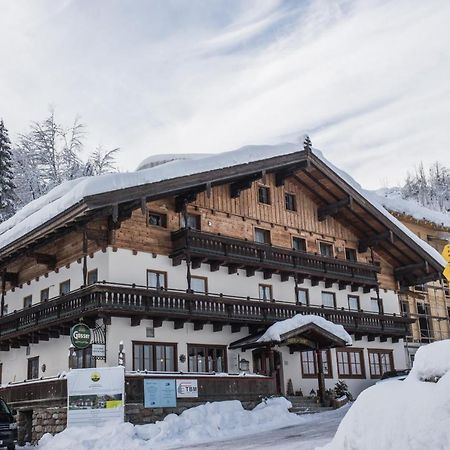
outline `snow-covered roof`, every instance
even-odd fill
[[[294,317],[275,323],[268,328],[265,333],[256,341],[260,343],[265,342],[282,342],[282,336],[290,332],[307,325],[313,324],[319,327],[325,331],[343,341],[348,345],[352,345],[352,341],[351,336],[347,333],[342,325],[339,325],[327,320],[322,317],[315,315],[308,315],[297,314]]]
[[[45,195],[29,203],[11,218],[0,225],[0,250],[13,243],[39,227],[51,222],[57,216],[82,203],[83,199],[96,195],[154,183],[201,173],[206,173],[213,170],[229,168],[254,162],[296,153],[302,150],[300,144],[288,143],[274,145],[249,145],[236,150],[200,158],[176,160],[167,161],[161,164],[134,172],[109,174],[93,177],[85,177],[66,182],[55,188]],[[319,150],[313,150],[313,154],[318,158],[342,180],[355,190],[401,230],[443,267],[445,262],[439,253],[419,238],[395,218],[379,203],[379,199],[372,193],[363,189],[355,180],[328,161]],[[164,159],[159,156],[150,158],[149,163]],[[145,160],[140,166],[145,166]]]
[[[137,171],[154,167],[162,165],[172,161],[181,161],[202,159],[209,156],[213,156],[211,154],[199,153],[193,153],[173,154],[168,153],[164,154],[153,155],[146,158],[137,166]]]

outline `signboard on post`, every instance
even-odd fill
[[[72,369],[67,376],[68,403],[67,416],[67,422],[68,426],[78,426],[103,424],[109,422],[124,422],[125,380],[124,367],[108,367],[106,368],[78,369]]]
[[[176,393],[175,380],[171,379],[144,379],[144,408],[153,408],[176,407]]]
[[[92,334],[90,328],[86,325],[82,323],[78,323],[71,328],[70,335],[71,341],[75,348],[79,349],[83,349],[88,347],[91,343]]]
[[[198,398],[198,381],[195,379],[176,379],[176,390],[177,398]]]
[[[92,346],[92,356],[95,357],[100,358],[104,358],[106,355],[106,345],[93,343]]]

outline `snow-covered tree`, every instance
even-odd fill
[[[115,155],[121,149],[117,148],[107,151],[102,148],[102,146],[98,146],[90,155],[85,167],[84,173],[88,176],[96,175],[100,175],[105,173],[116,172],[118,171],[116,164]]]
[[[14,177],[12,164],[11,143],[8,135],[8,131],[6,128],[2,119],[0,119],[0,223],[12,216],[15,211],[15,205],[16,199],[14,189],[15,191],[15,186],[13,180]]]

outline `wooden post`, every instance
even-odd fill
[[[88,273],[87,264],[87,260],[88,244],[87,233],[85,230],[83,233],[83,285],[86,286],[87,284],[87,271]]]
[[[187,291],[191,293],[191,263],[189,247],[188,227],[187,202],[185,201],[182,208],[182,215],[184,223],[184,228],[186,231],[186,238],[185,242],[186,254],[186,263],[187,269],[186,273],[187,283]]]
[[[269,354],[269,375],[272,376],[273,376],[275,372],[274,349],[269,347],[268,348],[267,350]]]
[[[324,405],[325,387],[323,368],[322,354],[321,350],[317,348],[315,351],[316,353],[317,366],[318,380],[318,388],[319,398],[321,405]]]
[[[5,298],[6,288],[6,267],[3,271],[2,276],[1,299],[0,314],[0,317],[3,317],[4,315]]]

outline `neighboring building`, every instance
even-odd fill
[[[106,360],[95,358],[90,348],[75,352],[74,367],[116,366],[119,343],[123,341],[127,370],[161,376],[185,372],[194,375],[239,373],[243,369],[275,378],[278,392],[285,393],[288,381],[292,380],[294,391],[317,389],[317,364],[313,351],[298,352],[294,346],[280,346],[274,353],[264,348],[243,350],[239,345],[275,322],[299,314],[316,314],[343,325],[353,338],[353,346],[323,351],[326,386],[332,388],[338,379],[345,379],[354,395],[371,384],[385,371],[407,366],[404,338],[408,335],[411,321],[400,312],[398,291],[439,278],[443,266],[438,254],[376,204],[317,153],[290,144],[276,147],[256,146],[197,160],[165,163],[136,173],[118,174],[72,182],[31,203],[9,221],[0,225],[0,266],[3,280],[2,313],[0,320],[0,372],[3,384],[54,376],[68,370],[69,328],[81,319],[97,330],[97,338],[106,342]]]

